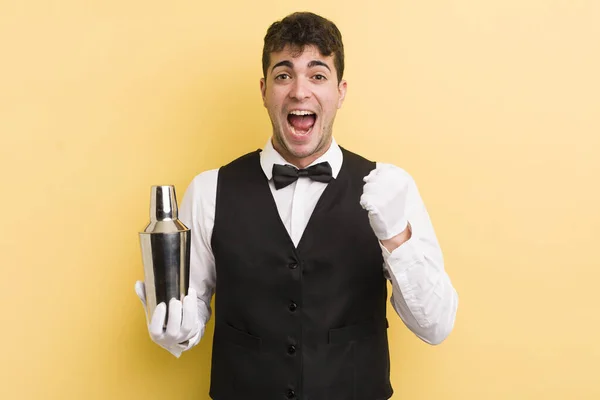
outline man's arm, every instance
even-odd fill
[[[167,308],[165,303],[158,304],[148,324],[148,330],[152,340],[178,358],[185,351],[190,349],[200,342],[211,314],[210,304],[214,292],[216,281],[215,264],[210,242],[214,225],[216,193],[218,170],[212,170],[198,175],[189,186],[179,208],[179,219],[191,230],[190,263],[190,284],[189,291],[182,301],[174,298],[169,301],[167,326],[165,331],[164,326],[167,315]],[[145,309],[146,305],[145,285],[142,281],[136,281],[135,290]]]
[[[190,266],[190,287],[194,288],[197,294],[198,310],[199,321],[202,328],[186,345],[182,346],[182,351],[188,350],[199,343],[204,333],[204,328],[210,319],[212,311],[210,306],[216,283],[215,261],[211,245],[211,240],[214,223],[218,169],[204,172],[195,177],[188,187],[182,200],[179,213],[179,218],[191,231]]]
[[[407,327],[426,343],[439,344],[449,335],[453,328],[458,304],[458,296],[444,268],[442,253],[427,211],[414,181],[406,171],[392,165],[378,163],[377,169],[366,178],[365,190],[361,202],[368,211],[371,224],[380,241],[384,260],[384,275],[392,282],[392,305]]]

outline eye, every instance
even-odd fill
[[[275,80],[286,80],[291,78],[289,74],[285,73],[281,73],[275,77]]]
[[[315,80],[322,81],[327,80],[327,77],[324,75],[320,74],[316,74],[314,77]]]

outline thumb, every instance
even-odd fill
[[[146,301],[145,286],[144,282],[140,281],[137,281],[135,285],[135,290],[137,295],[145,308],[146,308]]]

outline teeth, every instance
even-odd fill
[[[295,111],[291,111],[290,114],[303,116],[304,115],[313,115],[314,113],[310,111],[298,110],[293,110]]]

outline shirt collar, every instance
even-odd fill
[[[289,164],[273,147],[271,139],[270,137],[260,155],[260,163],[264,173],[268,180],[272,180],[272,169],[274,164]],[[333,137],[331,144],[328,150],[324,154],[308,166],[311,166],[318,163],[328,161],[332,169],[332,174],[333,178],[337,178],[343,162],[343,155],[341,149]]]

